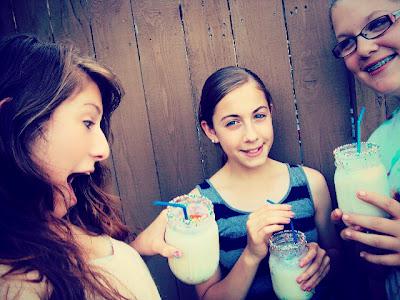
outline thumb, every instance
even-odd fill
[[[162,242],[160,246],[159,253],[164,257],[168,258],[172,258],[173,257],[178,258],[182,256],[182,252],[178,249],[175,247],[168,244],[164,242]]]

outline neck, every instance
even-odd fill
[[[233,180],[243,182],[257,182],[257,180],[262,180],[263,176],[267,173],[269,173],[276,167],[277,163],[275,160],[268,158],[264,164],[260,166],[251,168],[252,167],[245,167],[241,165],[234,164],[227,162],[223,168],[225,173]]]

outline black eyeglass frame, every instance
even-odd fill
[[[357,37],[360,36],[368,40],[371,40],[379,37],[383,35],[400,17],[400,9],[388,14],[384,15],[374,19],[367,23],[363,28],[359,34],[353,37],[349,37],[336,44],[334,48],[332,50],[333,55],[337,58],[342,58],[347,56],[353,53],[357,48]],[[375,36],[369,37],[367,36],[369,35],[364,32],[371,24],[371,23],[375,22],[380,19],[382,19],[385,18],[389,21],[389,25],[382,32]],[[337,55],[338,50],[337,49],[341,44],[345,42],[350,42],[348,41],[352,41],[355,46],[352,50],[344,55],[338,54]]]

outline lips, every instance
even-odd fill
[[[263,149],[263,145],[259,146],[259,147],[246,150],[240,150],[243,152],[248,156],[252,156],[251,157],[259,155],[261,153]]]
[[[370,64],[364,68],[364,72],[365,71],[369,73],[373,73],[389,62],[394,59],[397,55],[396,53],[393,54],[388,56],[379,61],[372,64]]]

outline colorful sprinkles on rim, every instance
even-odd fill
[[[167,216],[169,221],[174,222],[183,223],[189,226],[196,226],[206,220],[211,216],[214,216],[213,206],[210,200],[204,197],[199,196],[191,194],[179,196],[170,201],[170,203],[177,203],[185,205],[188,216],[188,220],[184,218],[183,210],[179,208],[171,206],[168,206],[167,211]]]

